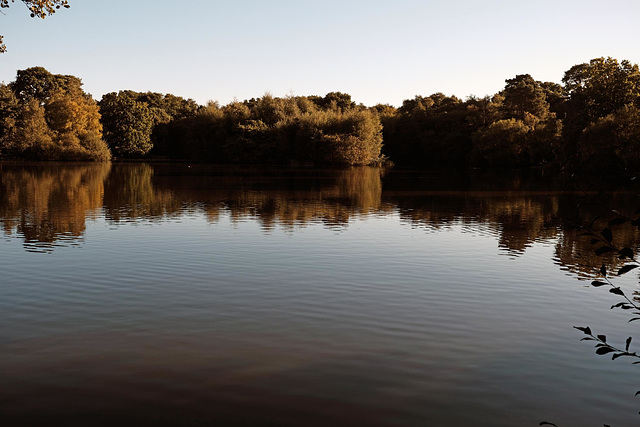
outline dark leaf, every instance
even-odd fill
[[[603,263],[600,269],[600,273],[604,276],[605,276],[606,278],[607,272],[606,268],[604,264]]]
[[[602,341],[606,343],[607,338],[606,335],[597,335],[597,338]]]
[[[638,268],[638,265],[633,264],[629,264],[624,266],[619,270],[618,275],[622,275],[636,268]]]
[[[594,239],[590,239],[592,240],[590,241],[592,245],[594,245],[600,242],[600,240],[595,238],[592,238]]]
[[[617,353],[612,356],[612,360],[614,360],[622,356],[627,355],[626,353]]]
[[[628,337],[626,341],[626,345],[625,349],[628,353],[629,350],[629,347],[632,340],[632,337]]]
[[[614,226],[623,224],[630,220],[627,219],[622,217],[617,217],[619,218],[615,218],[609,221],[608,225],[610,226]]]
[[[609,292],[617,295],[624,296],[624,292],[618,287],[617,288],[613,288],[609,290]]]
[[[596,350],[596,354],[601,355],[607,354],[616,351],[610,347],[601,347]]]
[[[640,317],[636,317],[638,318],[633,318],[628,321],[628,323],[638,320],[640,320]]]
[[[629,310],[633,309],[633,307],[626,303],[619,303],[610,307],[612,308],[610,309],[619,308],[620,308],[624,310]]]
[[[624,248],[619,251],[619,252],[622,257],[624,257],[632,259],[634,255],[633,250],[627,247]]]
[[[605,238],[610,244],[613,238],[612,231],[608,228],[604,228],[601,233],[604,238]]]
[[[640,391],[637,391],[635,394],[635,396],[638,396],[640,393]],[[639,362],[634,362],[637,363]]]
[[[600,256],[606,253],[614,251],[615,249],[612,248],[607,246],[603,246],[595,250],[595,254],[598,256]]]
[[[591,335],[592,333],[589,327],[578,327],[574,326],[574,328],[579,330],[583,332],[587,335]],[[639,317],[638,319],[640,319]]]
[[[600,281],[593,281],[591,284],[592,286],[597,287],[604,286],[608,285],[608,283]]]
[[[540,426],[547,425],[551,426],[558,427],[556,424],[544,421],[539,423]]]

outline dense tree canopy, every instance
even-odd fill
[[[104,95],[99,103],[105,139],[112,151],[119,157],[140,157],[146,155],[154,146],[153,132],[156,128],[171,121],[185,118],[194,115],[198,108],[197,103],[190,99],[186,99],[170,94],[165,95],[153,92],[140,93],[135,91],[125,90],[117,93],[113,92]],[[156,132],[162,134],[163,130]],[[165,135],[160,135],[157,139]]]
[[[213,103],[199,109],[196,115],[161,125],[165,136],[151,153],[172,158],[187,158],[228,163],[281,163],[352,165],[364,165],[378,162],[381,158],[382,135],[380,119],[375,112],[355,105],[349,95],[333,93],[323,96],[278,98],[269,94],[243,102],[233,102],[223,107]]]
[[[74,76],[52,74],[40,66],[24,70],[18,71],[16,80],[8,85],[0,85],[0,153],[10,157],[18,157],[39,160],[109,160],[110,153],[102,138],[102,129],[98,107],[93,98],[82,90],[82,81]]]
[[[154,122],[152,113],[146,104],[137,101],[124,91],[105,94],[100,102],[101,119],[104,127],[104,138],[115,155],[127,157],[137,157],[147,154],[152,147],[151,136]]]
[[[576,137],[589,123],[606,116],[628,105],[639,105],[640,91],[640,71],[637,64],[632,64],[626,60],[619,62],[611,57],[605,58],[594,58],[588,63],[574,65],[564,75],[563,82],[569,96],[567,120],[567,128],[572,137]]]
[[[640,71],[637,65],[611,58],[596,58],[586,63],[575,65],[565,73],[563,84],[537,81],[530,74],[520,74],[505,80],[504,89],[492,96],[460,98],[439,93],[406,99],[399,108],[380,104],[370,108],[354,102],[348,93],[331,92],[324,95],[276,97],[268,93],[260,97],[221,105],[213,101],[202,107],[192,100],[169,94],[124,90],[104,95],[98,106],[82,89],[81,79],[68,75],[52,74],[40,66],[18,71],[14,82],[0,86],[0,156],[42,159],[104,159],[109,157],[109,147],[118,158],[174,159],[223,163],[337,165],[359,165],[378,164],[389,159],[397,165],[425,168],[480,167],[502,168],[525,167],[556,167],[572,170],[621,171],[628,174],[640,174]]]
[[[29,10],[32,18],[38,17],[43,19],[47,16],[53,14],[62,7],[66,9],[70,7],[67,0],[21,0]],[[0,8],[2,9],[9,8],[11,4],[15,2],[15,0],[0,0]],[[6,50],[6,46],[3,42],[3,36],[0,34],[0,53],[4,53]]]
[[[502,93],[504,97],[503,106],[507,117],[518,119],[523,121],[532,116],[538,119],[542,119],[546,118],[549,112],[549,104],[546,99],[545,91],[540,83],[536,81],[528,74],[518,75],[515,78],[506,80],[506,85]]]

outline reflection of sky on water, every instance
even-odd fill
[[[555,244],[535,243],[516,258],[498,256],[499,246],[494,233],[469,230],[469,224],[454,223],[435,233],[422,227],[408,227],[399,213],[353,218],[337,232],[320,220],[295,230],[278,225],[266,233],[259,221],[238,218],[224,209],[214,222],[201,212],[165,220],[115,223],[101,218],[86,224],[83,247],[60,247],[43,258],[23,251],[17,238],[0,247],[5,264],[0,291],[0,322],[7,326],[0,334],[5,395],[21,409],[46,414],[51,405],[71,400],[96,412],[95,396],[109,395],[107,408],[117,414],[130,402],[158,402],[171,409],[180,395],[182,407],[207,417],[220,401],[243,412],[296,423],[307,417],[346,426],[344,414],[379,411],[374,423],[414,425],[431,421],[446,425],[535,425],[542,419],[560,420],[567,425],[583,425],[595,419],[626,426],[636,416],[633,367],[595,357],[588,347],[581,346],[572,325],[589,324],[622,339],[632,330],[608,307],[615,296],[587,288],[552,265]],[[41,381],[51,385],[56,393],[27,400]],[[298,413],[281,410],[288,402],[296,402]],[[264,401],[280,409],[271,412],[258,404]]]
[[[435,190],[425,178],[368,168],[339,171],[299,171],[289,174],[203,169],[192,175],[181,174],[178,166],[114,165],[3,167],[0,200],[2,279],[0,286],[0,324],[9,325],[0,335],[8,350],[0,359],[16,387],[11,396],[27,409],[46,409],[53,401],[35,399],[31,408],[21,397],[34,395],[29,386],[44,378],[57,388],[74,365],[73,381],[97,384],[59,394],[92,405],[91,397],[109,392],[125,401],[143,399],[156,388],[171,399],[185,392],[195,412],[206,411],[206,399],[235,404],[242,394],[256,399],[280,404],[297,395],[302,413],[329,422],[340,420],[340,412],[367,414],[373,406],[380,408],[382,420],[400,419],[410,425],[432,418],[447,425],[493,425],[497,413],[503,425],[534,425],[542,418],[577,426],[596,419],[616,425],[628,425],[633,409],[634,375],[624,363],[606,363],[578,343],[573,325],[591,325],[622,340],[635,331],[623,314],[608,309],[618,298],[574,279],[592,274],[604,259],[593,257],[591,244],[564,222],[581,204],[580,219],[590,220],[610,206],[635,211],[632,192],[600,194],[607,202],[587,203],[583,192],[536,189],[481,191],[456,182]],[[638,232],[626,226],[613,229],[617,244],[637,248]],[[629,295],[638,287],[632,273],[618,282]],[[346,406],[341,409],[325,404],[327,394]],[[613,270],[621,262],[611,255],[603,261]],[[271,417],[247,403],[242,407]],[[456,411],[461,401],[468,410]],[[477,180],[472,185],[492,187]]]

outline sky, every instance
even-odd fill
[[[267,92],[275,96],[300,95],[322,95],[333,91],[348,92],[354,101],[370,106],[380,103],[398,106],[417,95],[427,96],[438,91],[460,97],[492,95],[504,88],[505,80],[519,74],[530,74],[537,80],[560,83],[566,69],[602,55],[640,63],[640,0],[558,0],[552,1],[430,0],[232,0],[69,0],[70,7],[42,20],[30,18],[27,8],[18,0],[0,14],[0,30],[9,51],[0,55],[0,82],[14,81],[17,70],[41,65],[53,73],[74,75],[82,79],[85,90],[99,100],[104,93],[126,89],[167,93],[195,99],[200,105],[214,99],[222,104],[261,96]]]

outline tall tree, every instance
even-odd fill
[[[504,98],[503,106],[508,117],[514,118],[520,120],[524,120],[531,116],[540,119],[545,119],[549,112],[549,105],[546,100],[545,90],[542,87],[539,82],[535,81],[528,73],[523,75],[518,75],[512,79],[507,79],[505,88],[503,92]]]
[[[27,69],[17,71],[16,80],[9,84],[13,91],[22,102],[27,102],[36,99],[42,102],[46,102],[53,93],[60,89],[60,85],[63,81],[42,67],[32,67]]]
[[[567,112],[566,129],[569,135],[575,139],[589,124],[618,110],[625,106],[632,105],[640,106],[640,71],[637,64],[632,64],[627,60],[620,61],[611,57],[605,58],[594,58],[588,63],[574,65],[564,75],[563,82],[569,97]]]
[[[37,17],[43,19],[47,16],[53,14],[62,7],[66,9],[70,7],[67,0],[21,0],[29,10],[32,18]],[[15,0],[0,0],[0,8],[4,9],[10,7],[11,3],[15,3]],[[0,34],[0,53],[4,53],[6,50],[6,46],[3,42],[3,36]]]
[[[116,155],[126,157],[138,157],[147,154],[153,146],[151,138],[154,122],[154,116],[146,104],[135,100],[130,94],[124,91],[112,92],[104,95],[99,103],[102,123],[104,130],[104,137],[110,148]]]
[[[18,71],[16,80],[8,85],[0,88],[0,149],[8,156],[38,160],[109,160],[110,153],[102,138],[102,127],[99,121],[99,113],[97,105],[91,96],[83,91],[81,80],[74,76],[52,74],[42,67],[35,67]]]

